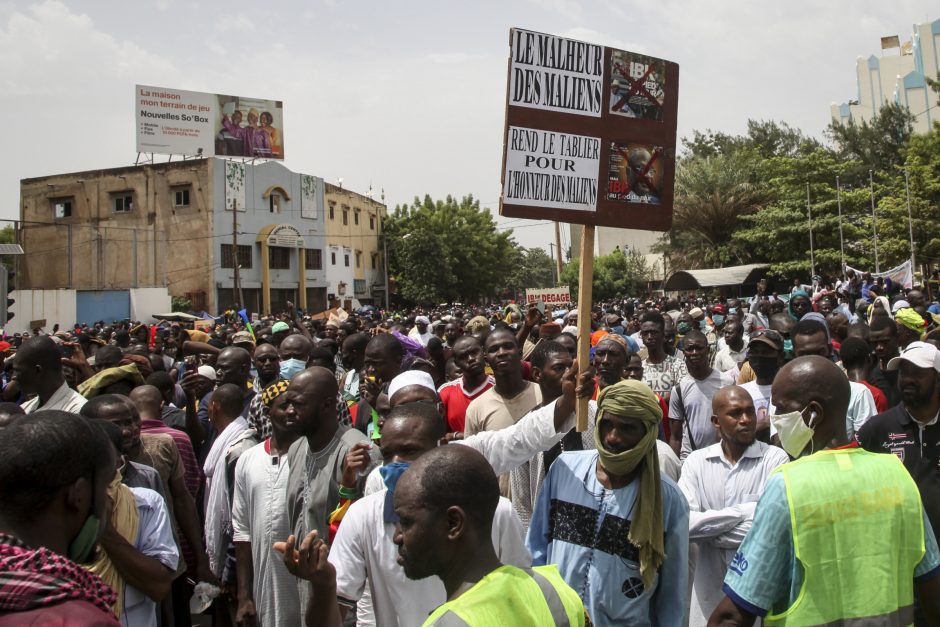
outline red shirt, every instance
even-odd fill
[[[449,432],[463,432],[465,424],[465,414],[470,402],[491,388],[495,383],[493,376],[487,376],[484,382],[474,390],[465,390],[463,386],[463,377],[449,382],[441,386],[438,391],[445,410],[445,417],[447,421]]]
[[[863,380],[861,383],[866,386],[873,395],[878,413],[886,412],[889,408],[887,399],[884,393],[877,387]]]
[[[184,432],[167,426],[161,420],[145,419],[141,423],[141,433],[148,434],[163,434],[171,436],[178,449],[184,472],[184,481],[188,492],[196,499],[202,482],[202,470],[198,462],[189,436]],[[169,485],[163,487],[169,490]]]

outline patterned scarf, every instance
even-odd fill
[[[43,547],[32,549],[13,536],[0,533],[0,612],[17,612],[52,606],[70,600],[86,601],[93,604],[109,615],[116,600],[115,592],[98,577],[67,558]]]

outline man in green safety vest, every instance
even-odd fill
[[[490,539],[494,512],[499,496],[499,486],[492,468],[481,454],[467,447],[445,446],[424,454],[401,476],[395,495],[395,511],[400,517],[399,529],[394,538],[406,576],[414,580],[436,575],[443,580],[448,600],[434,611],[424,623],[425,627],[495,627],[585,626],[586,615],[578,594],[565,583],[554,565],[526,569],[500,564]]]
[[[771,417],[784,448],[796,461],[778,467],[770,477],[757,506],[752,529],[731,562],[722,588],[726,595],[710,617],[709,626],[753,625],[758,615],[767,626],[838,625],[848,627],[867,625],[907,626],[913,624],[915,587],[930,625],[940,625],[940,551],[924,512],[916,484],[895,455],[869,453],[848,440],[844,426],[850,392],[847,378],[831,360],[818,356],[805,356],[788,363],[775,378],[772,389],[776,414]]]

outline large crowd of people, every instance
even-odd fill
[[[199,614],[219,625],[398,626],[693,625],[940,625],[940,423],[940,305],[922,292],[854,274],[833,284],[794,285],[788,294],[770,293],[762,281],[749,299],[706,296],[630,298],[592,304],[589,337],[578,337],[578,311],[502,304],[304,315],[294,309],[255,322],[224,316],[200,331],[181,323],[102,322],[8,338],[0,346],[4,358],[0,413],[0,625],[190,625]],[[590,343],[590,365],[577,363],[578,339]],[[587,402],[586,430],[576,429],[576,407]]]

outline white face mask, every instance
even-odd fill
[[[811,442],[814,435],[814,426],[809,426],[804,422],[802,414],[806,409],[779,415],[771,415],[770,419],[777,432],[782,447],[792,458],[797,459]],[[810,422],[813,423],[817,417],[815,410],[810,417]]]

